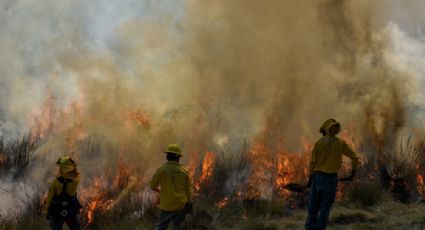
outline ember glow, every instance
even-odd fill
[[[6,158],[6,156],[2,153],[0,153],[0,166],[5,162]]]
[[[223,208],[228,204],[229,200],[228,196],[227,198],[226,196],[223,200],[219,201],[217,205],[219,208]]]
[[[419,174],[417,176],[418,189],[417,187],[419,193],[423,196],[425,196],[424,178],[423,175]]]
[[[425,197],[425,190],[424,177],[422,173],[421,173],[419,169],[419,165],[416,165],[417,173],[416,177],[417,185],[417,190],[420,195],[424,197]]]

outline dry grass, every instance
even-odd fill
[[[353,183],[348,190],[346,195],[346,199],[350,202],[359,204],[365,206],[374,206],[382,202],[386,196],[387,195],[380,184],[376,181],[358,181],[354,183]]]
[[[298,209],[289,213],[285,212],[281,215],[272,215],[275,208],[273,202],[264,202],[254,209],[239,202],[231,203],[227,208],[219,209],[215,207],[199,207],[199,203],[195,203],[195,215],[189,217],[185,223],[186,229],[222,229],[226,230],[241,229],[256,230],[303,229],[306,216],[307,210],[303,209]],[[425,203],[413,204],[405,204],[394,201],[387,196],[383,203],[373,206],[363,206],[346,201],[337,202],[332,210],[328,229],[332,230],[361,229],[373,230],[390,229],[425,229]],[[132,215],[127,212],[123,215],[122,210],[125,206],[117,207],[116,210],[96,216],[96,224],[87,229],[105,229],[109,230],[130,229],[152,229],[157,218],[158,210],[154,207],[144,216]],[[32,215],[28,213],[14,219],[4,219],[0,220],[0,229],[3,230],[9,229],[14,230],[24,229],[28,230],[35,229],[48,229],[47,221],[41,215]]]
[[[246,171],[249,167],[249,162],[246,155],[248,143],[229,150],[225,153],[220,154],[214,168],[214,173],[195,201],[194,214],[185,223],[186,229],[246,229],[250,230],[259,229],[303,229],[307,211],[303,209],[289,209],[286,200],[275,197],[272,201],[257,198],[253,200],[241,200],[236,195],[238,188],[246,185]],[[335,205],[332,211],[328,229],[419,229],[425,229],[425,204],[402,204],[393,200],[376,182],[363,182],[354,182],[347,190],[347,197]],[[141,214],[142,207],[147,207],[136,193],[141,191],[130,191],[126,195],[119,186],[117,193],[108,193],[113,195],[112,199],[120,193],[119,199],[111,210],[95,212],[94,224],[86,229],[152,229],[158,216],[158,210],[152,205]],[[31,154],[35,147],[25,139],[20,142],[12,142],[8,144],[0,139],[0,153],[7,153],[9,161],[0,168],[3,174],[9,174],[14,172],[13,168],[22,167],[20,171],[13,176],[17,177],[22,176],[30,164]],[[35,199],[18,217],[0,217],[0,230],[13,229],[49,229],[44,216],[40,215],[37,209],[40,205]],[[424,145],[417,145],[410,151],[419,164],[415,169],[422,172],[425,164],[425,157],[421,156],[425,149]],[[92,155],[96,157],[100,147],[94,142],[83,144]],[[373,169],[372,165],[366,165],[361,170],[357,178],[365,178]],[[227,196],[230,201],[224,208],[218,209],[217,202]],[[414,188],[416,181],[406,180]],[[222,183],[226,181],[230,181],[230,187]]]
[[[425,229],[425,217],[423,214],[425,211],[425,204],[414,204],[409,205],[403,204],[389,200],[376,207],[364,209],[354,205],[349,206],[345,203],[337,203],[332,210],[328,230],[347,230],[351,229],[356,230],[366,229],[369,230],[414,229]],[[303,229],[306,216],[306,210],[298,210],[291,215],[278,218],[268,217],[252,217],[239,223],[235,223],[233,227],[223,226],[218,222],[214,222],[210,229],[225,229],[229,230],[238,229],[283,229]]]
[[[33,159],[34,153],[37,148],[38,143],[30,138],[29,134],[15,140],[10,140],[6,141],[4,137],[0,137],[0,178],[3,176],[7,176],[11,175],[15,180],[23,176],[30,165],[31,160]]]

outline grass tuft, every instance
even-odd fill
[[[377,182],[369,181],[360,181],[352,184],[352,187],[348,190],[347,199],[350,202],[358,204],[365,206],[375,206],[379,204],[384,200],[385,194],[384,190],[382,188]]]

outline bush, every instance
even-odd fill
[[[347,200],[351,202],[360,204],[364,206],[374,206],[380,203],[384,200],[385,193],[381,186],[376,182],[371,181],[367,181],[365,182],[357,182],[353,183],[351,188],[349,190],[348,189]]]

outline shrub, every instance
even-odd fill
[[[362,182],[357,182],[353,183],[351,188],[348,190],[347,199],[347,200],[351,202],[360,204],[364,206],[374,206],[380,203],[384,200],[385,193],[381,186],[376,182],[370,181],[364,181]]]

